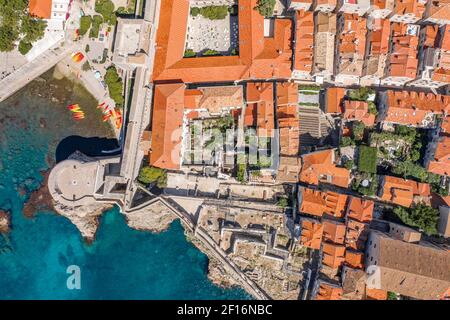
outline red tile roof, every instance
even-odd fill
[[[401,15],[408,14],[412,14],[416,17],[421,19],[425,11],[425,4],[423,1],[417,0],[396,0],[396,4],[394,8],[394,13],[397,14]]]
[[[424,120],[429,116],[431,112],[438,114],[448,113],[450,110],[450,96],[440,95],[436,95],[432,93],[428,93],[411,91],[399,91],[387,90],[387,101],[388,109],[385,121],[390,122],[409,125],[421,125]]]
[[[341,218],[345,215],[346,207],[348,196],[343,194],[339,194],[334,192],[322,192],[317,190],[301,187],[300,188],[301,197],[299,207],[299,212],[321,217],[324,214],[336,217]]]
[[[302,168],[300,176],[300,181],[310,184],[317,185],[321,182],[328,183],[347,188],[350,180],[350,174],[349,170],[335,166],[334,161],[334,149],[327,149],[329,150],[324,150],[302,155]]]
[[[343,88],[335,87],[331,87],[327,89],[326,96],[326,112],[329,113],[341,113],[342,111],[341,106],[343,99],[345,95],[345,89]]]
[[[363,269],[364,267],[364,253],[347,249],[345,253],[345,264],[351,267],[352,268],[359,269]]]
[[[318,221],[311,219],[301,218],[301,230],[300,243],[303,245],[312,249],[320,249],[321,245],[322,238],[323,228],[322,224]]]
[[[381,196],[382,200],[390,202],[407,207],[409,207],[412,205],[415,196],[419,196],[425,198],[429,197],[431,189],[429,184],[416,182],[417,181],[410,180],[389,176],[385,176],[384,179],[383,192]]]
[[[180,151],[182,136],[182,129],[184,105],[184,95],[185,85],[181,83],[175,84],[155,85],[152,127],[152,145],[150,157],[150,165],[166,169],[179,169],[180,165]]]
[[[256,119],[257,135],[260,136],[269,137],[273,135],[274,123],[274,116],[273,83],[269,82],[253,82],[251,83],[247,83],[247,103],[250,103],[251,115],[256,115]],[[251,116],[247,112],[246,110],[246,116]],[[250,123],[249,118],[246,122]],[[251,123],[255,123],[254,119]],[[256,108],[256,112],[254,111]]]
[[[407,29],[408,25],[399,23],[392,23],[393,34],[391,38],[392,46],[392,52],[390,55],[388,76],[400,77],[415,78],[416,76],[418,64],[417,54],[418,46],[418,36],[408,34]]]
[[[328,243],[324,242],[322,248],[323,253],[322,262],[325,265],[331,268],[336,269],[338,268],[344,263],[345,259],[345,247],[342,245]]]
[[[440,136],[433,158],[430,162],[428,166],[428,171],[436,174],[448,176],[450,175],[450,136]]]
[[[323,239],[326,241],[337,244],[344,244],[346,229],[346,228],[345,224],[326,219],[324,219],[323,222]]]
[[[316,298],[316,300],[341,300],[343,292],[342,288],[326,284],[327,283],[321,282],[319,288]]]
[[[356,197],[350,197],[347,214],[347,218],[351,218],[360,222],[371,222],[372,218],[374,206],[374,202],[370,200],[364,200],[360,198]]]
[[[308,73],[312,71],[313,59],[314,30],[314,13],[311,11],[300,10],[296,12],[296,35],[295,56],[295,60],[294,69],[301,71],[308,72]]]
[[[232,81],[240,79],[285,78],[289,78],[291,73],[291,21],[287,19],[274,19],[274,37],[264,37],[264,18],[255,9],[257,0],[239,0],[239,56],[220,56],[193,58],[183,58],[188,14],[189,16],[189,0],[161,0],[161,12],[156,41],[157,43],[153,75],[153,81],[180,80],[184,82],[199,82]]]
[[[389,49],[390,27],[390,23],[389,19],[374,19],[373,26],[371,33],[370,42],[370,50],[371,54],[387,54]]]
[[[369,230],[369,225],[365,223],[362,223],[352,219],[348,219],[346,226],[345,244],[346,246],[355,250],[364,250]]]
[[[357,120],[363,122],[367,126],[373,126],[375,121],[375,115],[370,113],[368,109],[368,103],[364,101],[357,101],[351,100],[353,101],[346,100],[344,103],[344,111],[343,118],[347,120]]]
[[[29,14],[32,16],[38,17],[44,19],[50,19],[51,17],[52,5],[52,0],[30,0],[29,3]]]

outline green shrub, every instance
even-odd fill
[[[372,173],[376,173],[377,167],[377,149],[373,147],[364,146],[360,146],[359,149],[358,170],[364,172]]]
[[[258,0],[256,7],[255,7],[261,15],[265,17],[269,17],[273,16],[273,13],[276,1],[274,0]]]
[[[85,35],[90,28],[91,26],[92,20],[91,16],[83,16],[80,18],[80,22],[79,35],[81,36]]]
[[[210,49],[205,50],[202,54],[202,56],[216,56],[221,54],[218,51]]]
[[[110,0],[96,0],[95,5],[95,11],[100,14],[102,15],[104,22],[108,23],[110,25],[115,25],[117,19],[116,15],[114,11],[114,5],[112,1]]]
[[[355,143],[352,138],[347,136],[343,136],[341,140],[340,145],[341,147],[345,147],[355,145]]]
[[[238,181],[241,183],[245,183],[247,181],[246,178],[246,165],[241,163],[242,164],[238,164],[236,179]]]
[[[216,6],[196,7],[192,7],[190,11],[191,15],[195,17],[199,14],[200,14],[204,17],[211,20],[222,20],[226,18],[228,14],[228,6],[222,5],[224,6]]]
[[[19,52],[23,55],[27,54],[32,48],[32,44],[23,40],[22,39],[19,43],[18,48]]]
[[[138,177],[138,181],[142,183],[147,185],[156,182],[156,185],[160,188],[162,188],[166,186],[167,182],[167,172],[163,169],[155,167],[147,166],[146,167],[142,167],[139,173]]]
[[[359,141],[363,140],[364,136],[365,127],[364,123],[358,121],[354,121],[352,127],[352,135],[354,140]]]
[[[368,111],[369,113],[375,115],[375,117],[378,113],[377,108],[374,102],[370,101],[368,103]]]
[[[370,97],[368,96],[374,93],[374,90],[370,88],[366,87],[361,87],[357,89],[352,89],[348,91],[348,96],[350,100],[365,101]]]
[[[121,78],[119,76],[115,67],[113,66],[112,66],[107,69],[105,76],[105,83],[107,84],[110,97],[114,100],[117,107],[122,107],[124,102],[123,91],[123,82]]]
[[[437,234],[437,224],[439,217],[439,212],[438,210],[423,204],[419,204],[414,207],[409,209],[402,207],[398,207],[394,208],[394,212],[399,219],[404,223],[410,226],[419,228],[428,235],[433,235]]]
[[[82,70],[85,71],[91,70],[89,69],[91,68],[89,63],[87,60],[82,66]]]
[[[185,58],[194,57],[198,54],[191,49],[187,49],[186,51],[185,49],[184,56]]]
[[[287,197],[280,197],[277,202],[277,206],[281,208],[285,208],[289,205],[289,201]]]
[[[101,24],[103,23],[103,19],[102,16],[98,15],[94,15],[92,21],[92,23],[89,35],[90,38],[97,38],[99,34]]]
[[[194,17],[198,16],[200,13],[200,8],[198,7],[192,7],[190,10],[190,14]]]

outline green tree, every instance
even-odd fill
[[[23,40],[22,39],[19,43],[18,47],[18,51],[23,55],[24,55],[29,52],[32,48],[32,44]]]
[[[374,93],[374,90],[370,88],[366,87],[361,87],[357,89],[352,89],[348,91],[348,98],[351,100],[363,101],[367,101],[370,95]]]
[[[32,43],[42,38],[45,30],[46,22],[39,18],[30,16],[28,10],[28,0],[0,0],[0,51],[5,52],[14,50],[17,42],[23,39],[25,43]],[[22,43],[22,52],[25,47]]]
[[[110,97],[113,99],[118,107],[122,107],[124,102],[123,91],[123,83],[122,79],[118,76],[117,70],[114,66],[110,66],[107,70],[105,76],[105,83],[107,84]]]
[[[258,0],[256,7],[255,7],[261,15],[265,17],[269,17],[273,16],[273,13],[276,1],[274,0]]]
[[[354,121],[352,127],[352,133],[353,137],[356,141],[360,141],[363,140],[364,136],[365,127],[364,123],[363,123],[359,121]]]
[[[34,42],[43,38],[47,24],[47,22],[41,19],[35,18],[30,17],[29,15],[25,15],[22,20],[21,29],[21,33],[24,34],[23,40],[30,43]]]
[[[117,18],[114,9],[114,5],[112,1],[110,0],[96,0],[95,5],[95,10],[96,12],[101,14],[103,18],[104,21],[110,25],[115,25],[117,20]]]
[[[97,38],[100,30],[101,24],[103,23],[103,19],[102,16],[98,15],[94,15],[92,19],[92,25],[90,29],[89,37],[92,38]]]
[[[138,181],[142,183],[147,185],[156,182],[156,185],[160,188],[162,188],[166,186],[167,182],[167,172],[163,169],[155,167],[149,166],[144,166],[146,167],[142,167],[139,173],[138,177]]]
[[[378,113],[377,108],[375,103],[371,101],[368,101],[368,111],[369,113],[375,115],[375,117]]]
[[[289,205],[289,201],[287,197],[280,197],[277,202],[277,206],[281,208],[285,208]]]
[[[438,210],[428,206],[421,203],[414,207],[409,209],[402,207],[395,207],[394,212],[399,219],[404,223],[410,226],[419,228],[428,235],[433,235],[437,234],[437,223],[439,218],[439,214]]]
[[[246,165],[242,163],[240,164],[238,164],[236,179],[238,181],[241,183],[245,183],[247,181],[246,178]]]
[[[91,67],[88,61],[86,61],[82,66],[82,70],[85,71],[91,70],[90,69]]]
[[[345,136],[341,138],[340,146],[343,147],[345,147],[355,145],[355,144],[352,138],[347,136]]]
[[[344,167],[349,170],[352,170],[354,166],[354,161],[352,160],[346,160],[344,164]]]
[[[91,26],[92,20],[91,16],[85,16],[87,15],[80,17],[80,22],[79,35],[82,36],[86,34],[90,28]]]

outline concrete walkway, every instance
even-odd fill
[[[61,46],[62,42],[60,41],[50,49],[37,57],[33,60],[17,69],[8,76],[0,81],[0,102],[6,99],[42,74],[50,69],[65,57],[74,51],[75,45],[73,44],[66,46]]]

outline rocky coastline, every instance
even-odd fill
[[[6,234],[7,233],[10,231],[10,215],[8,211],[4,210],[0,210],[0,233]]]

